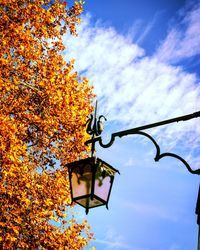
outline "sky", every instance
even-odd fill
[[[98,114],[106,116],[105,128],[102,136],[105,143],[109,141],[111,133],[195,112],[200,110],[200,1],[162,0],[125,0],[121,1],[107,0],[96,1],[86,0],[81,24],[78,28],[78,37],[72,37],[68,34],[63,37],[67,49],[64,55],[66,60],[75,59],[75,70],[89,78],[90,83],[94,88],[98,101]],[[91,209],[87,217],[83,208],[76,206],[76,210],[79,211],[78,219],[87,218],[96,238],[87,249],[94,247],[98,250],[127,250],[190,250],[197,248],[197,235],[198,231],[195,210],[199,184],[199,176],[190,174],[182,163],[177,159],[166,157],[154,163],[155,148],[151,141],[139,135],[132,135],[122,138],[118,138],[110,148],[104,149],[97,145],[96,155],[120,171],[120,175],[116,175],[109,203],[109,211],[104,207]],[[199,123],[200,117],[192,120],[172,124],[146,131],[158,142],[162,152],[176,153],[185,159],[193,169],[199,169],[200,131]]]

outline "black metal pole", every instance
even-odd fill
[[[97,109],[98,101],[96,100],[95,108],[94,113],[94,128],[92,129],[96,130],[97,115]],[[92,136],[92,142],[93,140],[91,147],[91,156],[93,157],[95,150],[95,143],[94,138],[95,140],[95,133],[93,133]]]
[[[200,250],[200,186],[199,184],[199,189],[197,201],[196,208],[197,219],[198,229],[198,248],[196,249]]]
[[[195,118],[200,117],[200,111],[190,114],[174,118],[158,122],[142,126],[134,128],[127,130],[121,131],[113,134],[117,134],[119,137],[133,133],[137,131],[145,130],[148,129],[156,127],[161,126],[172,123],[176,122],[189,120]]]

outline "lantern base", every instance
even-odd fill
[[[90,208],[94,208],[100,206],[106,205],[107,209],[108,208],[107,206],[107,202],[102,199],[99,197],[95,195],[93,195],[93,197],[87,195],[80,197],[77,198],[79,199],[74,199],[72,200],[86,209],[86,214],[88,214]]]

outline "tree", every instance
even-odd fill
[[[61,55],[64,48],[62,41],[62,36],[66,31],[76,36],[76,24],[80,21],[79,16],[82,11],[82,3],[75,2],[72,7],[68,8],[65,1],[57,0],[52,1],[38,0],[0,0],[0,129],[0,249],[82,249],[92,237],[87,222],[77,223],[74,214],[69,212],[71,204],[67,169],[63,166],[67,163],[76,160],[80,157],[86,157],[88,150],[84,144],[87,137],[84,127],[88,115],[92,110],[91,102],[93,95],[87,79],[79,76],[73,69],[73,61],[66,63]]]

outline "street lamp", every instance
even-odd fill
[[[185,121],[195,118],[200,117],[200,111],[190,114],[166,120],[118,132],[111,134],[110,142],[105,145],[102,141],[101,134],[103,130],[103,125],[102,118],[107,119],[102,115],[97,118],[96,114],[97,112],[97,103],[96,101],[95,113],[90,118],[87,122],[87,133],[93,137],[84,144],[88,145],[91,144],[91,151],[92,157],[72,163],[68,164],[70,183],[72,200],[86,208],[86,213],[88,213],[89,209],[97,206],[106,205],[108,208],[108,202],[114,177],[114,174],[119,171],[103,161],[99,159],[94,157],[95,145],[98,142],[101,147],[106,148],[110,147],[114,142],[116,137],[121,137],[129,135],[137,134],[142,135],[149,139],[154,145],[156,149],[156,154],[154,160],[157,161],[165,157],[172,157],[180,160],[187,169],[191,174],[200,175],[200,169],[193,170],[187,162],[183,158],[176,154],[169,152],[161,153],[160,147],[152,136],[145,132],[143,132],[144,130],[169,124],[176,122]],[[199,224],[198,250],[200,250],[200,187],[196,207],[197,221],[198,226]],[[103,171],[101,170],[101,166],[103,166]],[[108,178],[106,182],[105,176]]]

